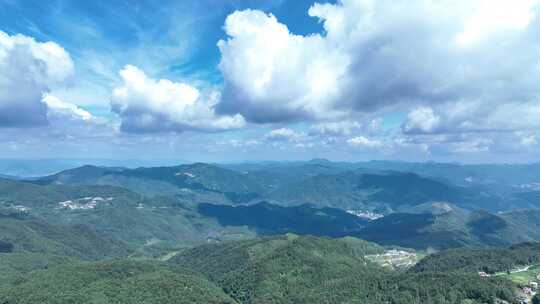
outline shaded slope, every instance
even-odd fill
[[[535,210],[517,211],[497,215],[484,211],[476,211],[468,213],[453,211],[440,214],[432,214],[428,213],[420,214],[391,214],[383,218],[372,221],[356,235],[365,239],[385,245],[396,245],[424,250],[429,248],[440,249],[463,247],[499,247],[529,241],[540,241],[540,211]]]
[[[226,226],[248,226],[255,229],[259,234],[282,234],[286,233],[305,234],[336,237],[354,234],[367,224],[367,220],[361,219],[342,210],[333,208],[318,208],[309,205],[305,205],[290,207],[284,207],[263,202],[257,204],[248,206],[233,206],[206,204],[200,204],[198,210],[202,215],[216,218],[221,225]]]

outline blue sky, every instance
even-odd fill
[[[199,161],[273,160],[323,158],[342,160],[391,159],[418,161],[497,162],[539,162],[540,106],[538,81],[540,77],[540,23],[536,17],[539,7],[536,0],[456,1],[452,2],[343,0],[337,1],[278,0],[124,1],[26,1],[0,0],[0,158],[106,158],[177,159]]]

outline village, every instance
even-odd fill
[[[540,281],[540,274],[536,276],[536,281],[530,281],[527,285],[520,288],[518,295],[517,300],[519,304],[527,304],[532,303],[532,300],[536,295],[538,291],[538,281]]]
[[[80,210],[88,210],[95,209],[98,204],[110,202],[115,199],[112,197],[105,198],[99,197],[85,197],[75,200],[70,200],[59,202],[57,209]]]
[[[485,272],[478,272],[479,276],[488,278],[494,276],[507,276],[511,280],[517,284],[519,288],[516,299],[518,304],[528,304],[532,303],[532,299],[537,295],[538,291],[538,287],[540,280],[540,265],[532,266],[527,266],[505,272],[502,272],[494,274],[489,274]]]
[[[391,249],[382,254],[366,255],[365,258],[381,266],[393,269],[402,269],[411,267],[417,263],[419,259],[417,253],[401,250]]]
[[[345,211],[348,213],[357,216],[357,217],[369,220],[375,220],[384,217],[384,215],[377,213],[369,211],[357,210],[349,210],[351,209]]]

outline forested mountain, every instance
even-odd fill
[[[363,209],[398,210],[402,207],[416,205],[432,201],[439,201],[450,202],[458,204],[465,200],[467,194],[465,190],[442,183],[435,180],[424,178],[414,174],[393,172],[389,173],[367,174],[360,171],[352,171],[334,175],[318,175],[277,190],[271,193],[270,197],[276,201],[289,204],[297,204],[303,202],[309,202],[321,206],[330,206],[348,209]]]
[[[485,183],[454,183],[442,176],[357,167],[347,164],[318,160],[313,162],[230,165],[193,164],[170,167],[137,168],[85,166],[30,180],[0,179],[0,295],[0,303],[70,303],[77,299],[82,303],[260,303],[494,303],[498,300],[513,300],[516,285],[503,277],[479,278],[477,270],[494,271],[536,262],[538,249],[535,241],[540,241],[540,211],[537,207],[538,191],[528,187],[504,185],[498,190]],[[410,269],[387,267],[377,261],[406,259],[405,268],[412,266],[421,255],[438,251]]]
[[[540,243],[522,243],[506,248],[478,249],[456,249],[448,250],[433,254],[425,258],[413,268],[416,271],[421,272],[442,271],[440,272],[462,271],[475,273],[481,271],[491,274],[499,272],[505,272],[520,267],[540,264]]]
[[[135,169],[87,166],[81,167],[38,179],[32,182],[44,185],[107,185],[123,187],[147,196],[177,195],[200,202],[230,204],[245,204],[266,200],[286,206],[307,204],[346,209],[376,210],[380,213],[409,212],[414,206],[431,202],[443,202],[450,203],[469,210],[483,209],[495,212],[540,207],[540,197],[531,187],[535,184],[497,184],[469,182],[452,183],[453,179],[448,179],[443,176],[428,175],[430,171],[415,170],[427,174],[422,175],[405,171],[390,171],[383,168],[356,168],[358,164],[349,166],[338,163],[324,162],[271,165],[266,166],[246,165],[224,166],[201,163],[169,167],[139,168]]]
[[[416,214],[402,213],[395,213],[373,221],[360,231],[358,236],[384,245],[397,245],[425,250],[430,248],[437,249],[443,249],[463,247],[491,247],[506,246],[522,242],[533,241],[540,241],[540,233],[537,228],[540,222],[540,211],[533,210],[531,211],[515,211],[497,215],[484,211],[476,211],[468,213],[452,211],[439,214],[425,213]]]
[[[271,170],[275,172],[284,172],[293,168],[298,168],[315,165],[327,168],[325,174],[330,174],[361,169],[372,172],[389,171],[414,173],[423,176],[435,178],[459,185],[480,184],[515,185],[529,185],[540,182],[540,163],[522,164],[469,164],[422,162],[384,161],[348,162],[336,162],[323,159],[315,159],[310,161],[286,162],[275,162],[222,165],[228,168],[241,171],[264,171]]]
[[[256,230],[258,234],[269,235],[273,235],[287,233],[306,234],[324,236],[331,236],[335,237],[356,234],[368,223],[368,219],[363,219],[339,209],[333,208],[320,208],[310,205],[304,205],[289,207],[285,207],[264,202],[249,206],[230,206],[224,205],[202,204],[198,205],[198,210],[202,215],[216,218],[221,225],[228,226],[247,226]]]
[[[370,262],[364,255],[381,253],[380,247],[353,238],[337,239],[289,236],[283,237],[269,238],[218,245],[201,246],[185,251],[170,260],[173,265],[194,270],[220,286],[233,298],[241,303],[369,303],[460,303],[467,299],[475,303],[492,303],[497,298],[512,300],[512,286],[507,282],[497,279],[483,280],[477,275],[471,275],[464,273],[437,273],[425,274],[412,271],[407,273],[392,272]]]
[[[0,181],[0,221],[10,218],[16,218],[22,223],[39,220],[40,222],[66,226],[66,230],[76,226],[85,227],[96,233],[107,235],[136,249],[135,255],[158,255],[165,254],[175,249],[207,242],[254,236],[254,232],[241,227],[228,227],[221,225],[214,219],[198,214],[196,203],[165,196],[148,198],[122,188],[109,186],[36,185],[28,182],[10,181]],[[0,240],[3,240],[5,231],[0,231]]]
[[[49,270],[39,271],[4,288],[0,287],[0,303],[7,304],[22,304],[45,303],[57,304],[72,303],[88,304],[93,303],[146,303],[153,304],[200,303],[219,304],[236,303],[219,288],[206,280],[193,274],[177,272],[157,263],[130,261],[105,261],[107,262],[86,263],[56,267]]]
[[[433,204],[419,206],[415,213],[393,213],[377,219],[370,219],[354,215],[335,208],[318,208],[312,205],[284,207],[267,203],[261,203],[248,206],[234,206],[203,204],[199,205],[198,210],[204,216],[216,218],[220,224],[227,226],[248,226],[259,234],[268,235],[291,233],[325,236],[339,236],[352,235],[384,245],[397,245],[421,250],[466,247],[476,248],[506,246],[522,242],[540,241],[540,210],[516,211],[496,215],[485,211],[467,211],[448,204]]]
[[[0,216],[0,285],[21,275],[37,269],[42,269],[77,260],[96,260],[128,256],[134,248],[104,233],[99,233],[87,226],[79,225],[73,225],[69,226],[57,225],[34,219],[21,219],[16,217]]]
[[[311,205],[294,205],[287,207],[265,202],[238,206],[216,205],[197,200],[201,196],[169,195],[147,197],[116,186],[49,184],[44,185],[21,181],[0,180],[0,211],[8,215],[21,215],[33,217],[63,225],[80,225],[88,227],[98,233],[104,233],[139,249],[137,254],[148,255],[158,255],[180,247],[191,246],[204,242],[249,237],[258,234],[272,235],[286,233],[310,234],[324,236],[339,236],[352,235],[387,245],[397,245],[420,249],[435,248],[439,249],[461,247],[504,246],[520,242],[540,240],[539,223],[540,211],[515,211],[498,214],[478,211],[470,211],[448,203],[421,203],[424,199],[417,200],[418,204],[401,206],[398,197],[409,197],[408,201],[423,197],[441,198],[441,194],[451,196],[454,189],[432,180],[428,180],[412,175],[393,174],[387,175],[358,174],[357,179],[366,187],[371,187],[371,197],[380,197],[396,205],[387,204],[384,210],[374,209],[381,214],[355,213],[370,208],[349,210]],[[96,176],[109,169],[85,167]],[[329,197],[339,197],[339,193],[332,196],[331,189],[320,191]],[[438,192],[420,191],[424,186],[435,188]],[[405,212],[393,212],[389,206],[401,209]],[[398,185],[402,180],[408,180],[406,185]],[[336,182],[335,188],[345,184]]]
[[[486,279],[463,272],[428,272],[412,269],[406,272],[389,270],[371,262],[366,256],[383,253],[384,249],[374,244],[352,238],[333,239],[288,235],[283,236],[200,246],[182,252],[166,262],[134,261],[110,261],[77,263],[36,271],[0,287],[2,304],[47,303],[197,303],[373,303],[464,303],[493,303],[497,300],[513,300],[514,286],[507,280],[495,278]]]
[[[139,168],[135,169],[85,166],[65,171],[39,179],[33,182],[45,185],[63,184],[72,185],[108,185],[126,188],[144,195],[150,196],[175,195],[194,196],[203,200],[212,200],[241,202],[257,197],[262,190],[263,185],[249,175],[208,164],[196,163],[197,164],[168,167]]]

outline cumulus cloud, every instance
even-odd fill
[[[491,128],[502,127],[500,116],[510,108],[506,105],[520,105],[509,112],[514,114],[538,105],[540,99],[538,57],[540,29],[538,0],[512,1],[499,0],[491,1],[476,0],[446,1],[341,0],[334,4],[316,4],[309,9],[309,15],[320,20],[324,28],[324,33],[304,36],[292,34],[274,15],[252,10],[239,11],[228,16],[224,28],[229,38],[218,43],[221,54],[220,68],[224,77],[224,98],[217,108],[222,113],[240,113],[252,122],[266,122],[328,119],[389,108],[408,111],[411,107],[424,109],[410,115],[428,115],[431,122],[420,124],[411,117],[409,132],[436,132],[447,120],[435,111],[442,107],[452,112],[451,106],[468,107],[469,102],[480,111],[489,111],[493,116],[484,118]],[[466,118],[461,120],[462,128],[468,129]],[[521,126],[533,123],[528,119]]]
[[[220,99],[220,95],[217,91],[201,92],[196,88],[184,83],[178,83],[165,79],[156,80],[149,77],[141,70],[134,66],[128,65],[119,72],[123,82],[122,85],[114,88],[111,99],[111,109],[121,117],[121,127],[123,131],[136,133],[149,132],[194,130],[212,132],[240,128],[246,124],[242,115],[216,115],[214,108]]]
[[[230,39],[218,43],[222,56],[219,67],[225,77],[225,97],[218,110],[229,113],[240,112],[252,121],[259,122],[291,121],[338,114],[332,111],[331,104],[340,94],[339,82],[345,73],[349,63],[348,58],[319,35],[301,36],[291,34],[286,25],[280,23],[273,15],[254,10],[248,10],[234,13],[227,17],[224,28]]]
[[[26,127],[43,125],[47,124],[47,104],[42,101],[43,95],[49,91],[52,87],[64,84],[74,73],[73,63],[68,53],[60,46],[53,42],[37,42],[33,38],[22,35],[8,35],[0,30],[0,127]]]

